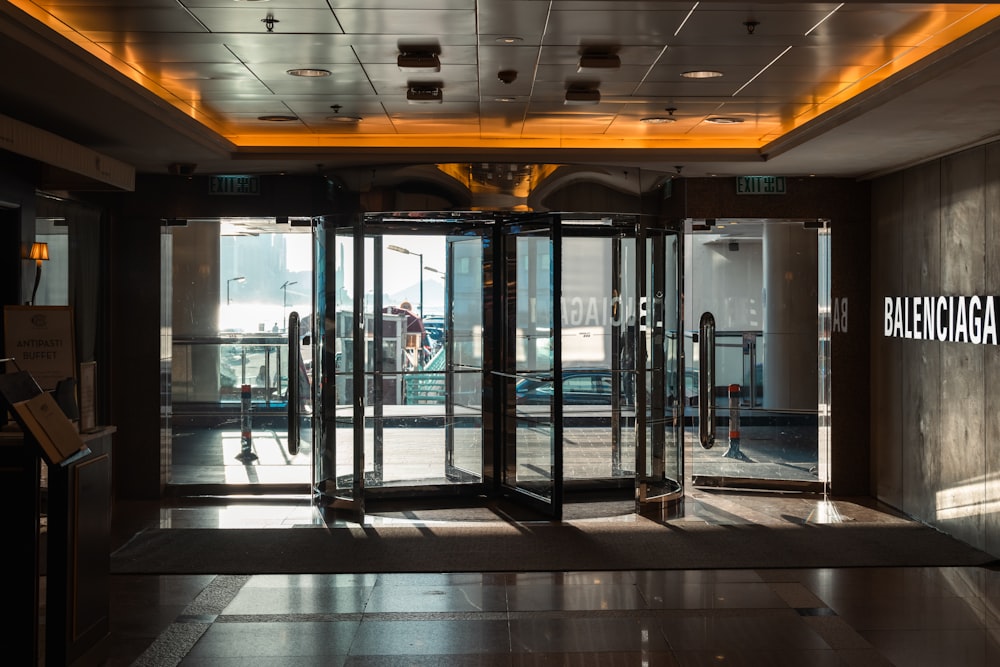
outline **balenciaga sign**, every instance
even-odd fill
[[[998,345],[997,325],[994,296],[912,296],[908,297],[884,297],[884,333],[886,337],[993,345]]]

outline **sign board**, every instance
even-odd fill
[[[259,177],[246,175],[214,175],[209,177],[209,195],[256,195],[260,194],[260,182]]]
[[[42,389],[49,391],[54,390],[60,381],[69,378],[76,379],[75,344],[72,311],[69,306],[9,306],[4,307],[4,320],[5,356],[13,359],[19,369],[30,372]]]
[[[736,179],[736,193],[739,195],[757,195],[786,194],[786,178],[779,176],[738,176]]]

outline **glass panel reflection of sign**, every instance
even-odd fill
[[[738,176],[736,180],[737,194],[757,195],[768,194],[786,194],[786,181],[785,177],[775,176]]]

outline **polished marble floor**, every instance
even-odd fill
[[[877,568],[578,572],[272,575],[112,576],[112,642],[110,667],[132,665],[206,667],[494,665],[750,665],[803,667],[813,665],[974,667],[1000,664],[1000,573],[987,568]],[[898,514],[863,499],[831,500],[795,494],[738,493],[695,489],[685,502],[683,521],[779,523],[858,519],[900,521]],[[305,499],[289,498],[270,501],[230,501],[214,506],[188,506],[175,500],[170,506],[140,505],[115,507],[115,540],[118,545],[143,527],[311,527],[329,525]],[[365,522],[398,521],[398,517],[373,514]]]

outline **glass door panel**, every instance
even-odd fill
[[[561,352],[560,323],[556,315],[556,295],[560,290],[560,277],[555,269],[560,262],[558,221],[554,218],[544,217],[505,226],[503,237],[505,262],[504,271],[505,370],[501,375],[504,383],[504,467],[502,486],[516,498],[555,518],[562,517],[562,384],[553,380],[561,376]]]
[[[490,227],[479,217],[443,217],[437,214],[406,214],[405,220],[393,214],[369,214],[339,226],[331,217],[317,224],[317,257],[322,268],[317,273],[319,327],[314,349],[319,387],[316,410],[325,416],[316,431],[316,491],[335,507],[344,507],[362,514],[373,499],[434,492],[437,488],[462,484],[478,487],[484,478],[483,378],[487,330],[483,284],[489,274],[485,231]]]
[[[822,379],[821,366],[829,351],[824,341],[823,305],[828,303],[828,235],[819,233],[823,226],[788,220],[718,220],[715,225],[688,234],[685,308],[688,322],[698,322],[703,313],[711,313],[715,321],[715,369],[713,386],[705,388],[715,405],[717,430],[714,447],[705,450],[698,442],[698,432],[689,433],[693,449],[692,476],[694,483],[711,486],[738,485],[797,490],[820,490],[820,411]],[[689,373],[698,368],[699,346],[690,337],[686,340]]]
[[[647,226],[643,231],[642,299],[639,309],[638,325],[640,346],[640,389],[646,397],[645,409],[638,415],[640,438],[636,459],[636,486],[640,511],[652,511],[680,498],[683,486],[683,409],[686,387],[681,372],[680,313],[680,244],[678,231]]]
[[[632,218],[616,219],[604,215],[600,221],[566,218],[562,222],[562,290],[560,301],[564,435],[564,476],[567,481],[580,482],[587,480],[599,486],[625,479],[631,486],[635,460],[636,356],[638,345],[636,322],[638,301],[636,261],[636,221]]]
[[[445,283],[445,311],[443,331],[443,345],[446,355],[440,376],[446,405],[445,426],[446,443],[445,464],[448,478],[456,481],[479,482],[483,479],[484,453],[489,446],[484,441],[484,422],[483,399],[485,311],[483,287],[492,263],[484,261],[484,240],[478,233],[473,236],[453,236],[448,238]]]
[[[316,303],[313,348],[314,381],[315,385],[313,475],[314,489],[334,507],[348,509],[359,513],[363,511],[363,449],[356,455],[358,436],[354,428],[354,423],[363,423],[363,379],[354,369],[364,365],[364,348],[354,343],[365,339],[358,299],[354,299],[358,287],[363,286],[362,264],[355,259],[360,256],[360,239],[355,233],[353,222],[320,217],[314,226]]]

